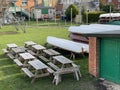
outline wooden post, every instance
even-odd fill
[[[72,24],[72,7],[71,9],[71,26]]]
[[[86,24],[88,24],[88,14],[89,10],[86,10]]]
[[[109,17],[110,21],[112,20],[111,11],[111,4],[110,6],[110,19]]]
[[[66,18],[65,20],[65,27],[66,25]]]
[[[36,9],[35,8],[36,18],[36,22],[38,26],[38,13]]]
[[[56,23],[56,7],[55,9],[55,25]]]

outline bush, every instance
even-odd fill
[[[82,17],[83,19],[84,24],[86,21],[86,15],[88,15],[88,23],[97,22],[98,22],[99,18],[99,15],[104,13],[106,12],[88,12],[86,13],[84,12]]]
[[[75,5],[71,4],[66,10],[65,15],[66,13],[67,20],[71,20],[71,7],[72,9],[72,18],[75,18],[78,13],[79,15],[79,10],[78,9]]]

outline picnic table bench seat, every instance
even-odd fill
[[[14,62],[20,67],[24,65],[17,59],[14,59]]]
[[[60,70],[60,68],[51,62],[47,63],[50,67],[57,71],[59,68]]]
[[[72,63],[73,67],[76,68],[76,72],[77,71],[79,76],[82,77],[80,70],[80,65],[76,65],[75,63]]]
[[[50,62],[50,60],[49,60],[43,56],[38,56],[41,60],[47,63],[48,62]]]
[[[34,56],[38,55],[37,54],[30,50],[27,50],[27,52]]]
[[[46,69],[48,70],[50,74],[53,74],[55,71],[53,69],[49,68]]]
[[[2,49],[3,53],[6,54],[10,52],[6,49]]]
[[[34,77],[34,75],[30,70],[26,68],[22,68],[21,70],[30,78]]]
[[[7,55],[11,60],[12,58],[12,60],[16,58],[10,53],[8,53]]]

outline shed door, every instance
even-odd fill
[[[108,80],[118,83],[120,83],[120,39],[112,39],[102,38],[100,42],[100,77],[102,77]]]

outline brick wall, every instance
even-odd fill
[[[96,37],[90,37],[89,40],[89,73],[96,77],[98,76],[98,41]]]

